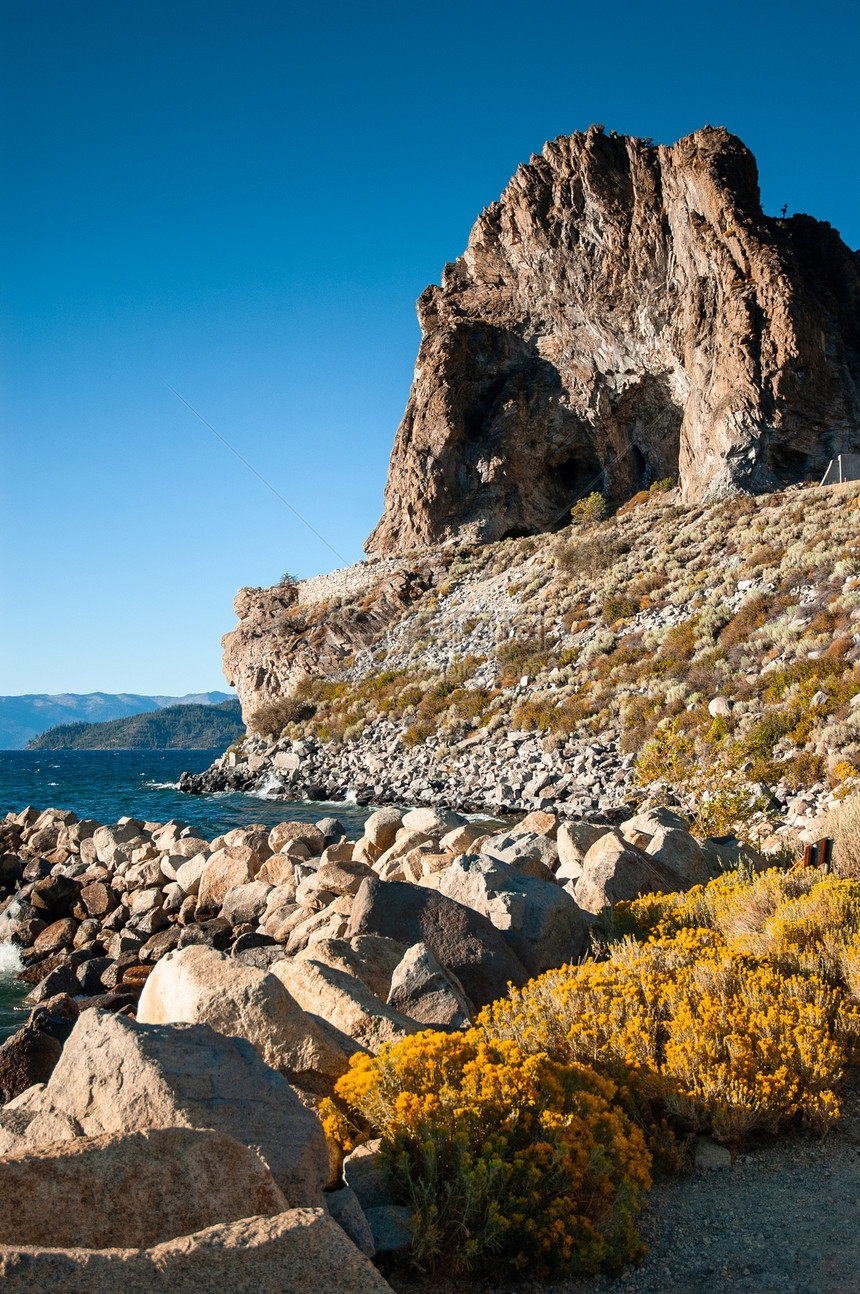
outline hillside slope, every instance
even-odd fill
[[[646,491],[608,520],[552,534],[413,554],[396,563],[411,596],[390,620],[373,612],[395,574],[393,561],[371,562],[297,586],[285,606],[283,589],[255,590],[236,604],[253,608],[254,656],[244,671],[240,651],[230,654],[230,668],[251,730],[241,756],[186,786],[264,785],[287,796],[344,794],[347,788],[375,801],[441,799],[469,807],[523,810],[545,803],[572,814],[609,811],[646,794],[668,796],[707,814],[712,829],[755,818],[760,832],[803,822],[831,797],[855,785],[860,750],[860,486],[801,488],[707,505],[682,505],[676,492]],[[278,703],[276,678],[292,676],[292,695]],[[225,639],[227,653],[250,632],[240,627]]]

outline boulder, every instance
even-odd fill
[[[368,1257],[373,1257],[375,1250],[371,1231],[354,1191],[348,1185],[337,1190],[327,1193],[325,1199],[330,1214],[357,1247]]]
[[[504,937],[485,916],[433,890],[404,882],[384,882],[376,878],[367,878],[353,901],[346,937],[377,935],[392,939],[407,946],[423,942],[431,947],[440,963],[456,975],[469,999],[479,1008],[506,994],[509,981],[521,986],[528,977],[523,964],[510,948]]]
[[[409,1210],[402,1205],[390,1204],[369,1209],[364,1215],[370,1231],[375,1253],[391,1253],[400,1252],[408,1248],[412,1242],[411,1216]]]
[[[387,849],[394,843],[397,833],[403,822],[403,816],[399,810],[392,808],[382,808],[371,814],[364,824],[364,837],[369,843],[382,851]]]
[[[44,1097],[45,1083],[33,1085],[0,1109],[0,1154],[21,1152],[32,1146],[42,1146],[72,1139],[81,1135],[82,1131],[77,1121],[55,1109]]]
[[[383,852],[382,848],[374,844],[365,837],[363,837],[355,843],[353,854],[353,861],[366,863],[371,869]]]
[[[94,880],[82,888],[80,895],[80,901],[88,914],[94,918],[102,919],[115,909],[119,901],[117,894],[108,884],[101,880]]]
[[[370,992],[360,979],[343,971],[313,960],[312,955],[302,959],[286,958],[272,965],[271,975],[278,978],[298,1004],[307,1012],[320,1018],[351,1039],[360,1047],[375,1054],[384,1043],[396,1042],[418,1031],[418,1026],[406,1016],[382,1002]]]
[[[276,888],[289,885],[294,893],[297,883],[296,860],[287,854],[275,854],[263,866],[257,876],[258,882],[264,882]]]
[[[344,839],[346,835],[346,829],[343,823],[337,818],[329,816],[317,821],[315,825],[321,833],[325,841],[326,847]]]
[[[427,833],[408,830],[403,827],[394,843],[381,854],[373,866],[374,872],[381,873],[393,862],[401,860],[414,850],[425,845],[431,849],[436,848],[435,843]]]
[[[455,860],[442,877],[439,890],[442,894],[481,913],[491,921],[531,976],[580,959],[587,952],[590,920],[568,893],[554,882],[523,874],[519,869],[491,857],[466,855]]]
[[[485,857],[498,860],[517,869],[524,874],[544,880],[551,880],[553,871],[559,860],[558,845],[549,835],[521,831],[492,836],[481,844],[480,853]]]
[[[255,878],[253,866],[254,854],[247,846],[229,846],[213,853],[204,865],[200,877],[197,908],[199,914],[213,916],[221,909],[227,890],[252,882]]]
[[[645,848],[647,853],[658,859],[681,879],[687,885],[704,884],[708,878],[708,870],[705,855],[700,845],[688,830],[671,827],[667,828],[661,827],[655,833]]]
[[[247,923],[258,924],[266,909],[268,896],[273,887],[267,883],[258,880],[231,888],[225,895],[222,907],[222,916],[234,926]]]
[[[475,1013],[473,1004],[467,999],[457,978],[441,966],[430,948],[423,942],[408,949],[393,973],[387,1005],[418,1023],[429,1027],[457,1029],[469,1026]]]
[[[558,825],[558,819],[555,814],[542,810],[534,810],[528,814],[515,826],[511,830],[511,834],[522,833],[526,832],[546,836],[554,841],[557,837]]]
[[[467,822],[462,825],[454,828],[441,837],[439,844],[441,849],[453,855],[457,855],[469,851],[476,841],[486,835],[486,823]]]
[[[671,893],[688,887],[665,864],[628,841],[617,829],[606,834],[588,851],[583,864],[583,870],[572,891],[576,902],[584,911],[595,914],[617,902],[634,898],[643,893]]]
[[[25,998],[25,1002],[29,1005],[36,1005],[58,994],[64,993],[74,996],[79,990],[74,968],[70,962],[63,961],[43,977]]]
[[[380,1153],[381,1139],[372,1139],[360,1145],[343,1159],[343,1177],[346,1184],[354,1193],[362,1209],[366,1210],[394,1203],[387,1175],[383,1167]]]
[[[185,894],[190,895],[198,895],[201,879],[204,869],[211,855],[202,852],[191,857],[175,869],[175,879]]]
[[[0,1279],[5,1294],[41,1294],[49,1289],[57,1294],[190,1294],[224,1291],[230,1294],[370,1294],[393,1294],[389,1285],[323,1208],[291,1209],[271,1217],[254,1217],[214,1226],[146,1249],[120,1249],[0,1248]]]
[[[456,827],[464,826],[468,820],[461,815],[448,809],[433,807],[413,809],[403,816],[403,827],[413,832],[419,832],[438,841],[443,836]]]
[[[607,832],[607,828],[580,821],[563,822],[558,828],[556,840],[558,849],[559,859],[555,874],[557,881],[562,884],[568,881],[577,879],[581,873],[583,861],[589,849]]]
[[[297,961],[310,959],[359,978],[374,996],[383,1002],[387,1001],[395,968],[399,965],[406,951],[405,946],[391,939],[373,935],[361,935],[351,938],[316,940],[295,956]]]
[[[60,1056],[62,1049],[61,1043],[47,1033],[28,1025],[17,1031],[0,1046],[0,1103],[5,1104],[20,1095],[35,1084],[47,1082]]]
[[[137,1020],[145,1024],[206,1024],[224,1035],[245,1039],[253,1045],[266,1064],[280,1071],[299,1087],[327,1094],[347,1067],[350,1053],[335,1045],[287,991],[279,978],[200,944],[169,953],[159,961],[146,981],[137,1007]]]
[[[277,854],[291,841],[301,841],[307,848],[310,855],[316,856],[322,853],[325,846],[325,838],[320,830],[313,824],[303,822],[293,821],[279,824],[272,828],[268,837],[268,844],[273,854]]]
[[[65,917],[51,923],[38,935],[33,945],[34,950],[40,954],[46,956],[65,948],[71,948],[74,943],[74,939],[80,924],[70,917]]]
[[[30,898],[31,903],[47,921],[66,914],[69,907],[77,900],[82,888],[80,882],[72,877],[62,874],[46,876],[34,883]],[[54,915],[46,917],[46,913]]]
[[[287,1201],[258,1154],[232,1137],[219,1132],[179,1127],[79,1138],[43,1148],[0,1157],[0,1195],[5,1203],[0,1215],[0,1245],[95,1248],[124,1247],[144,1248],[212,1225],[253,1216],[272,1216],[287,1210]]]
[[[316,875],[316,882],[320,888],[335,895],[356,894],[363,879],[374,874],[372,869],[364,863],[350,860],[344,860],[339,862],[323,861]]]
[[[224,1036],[206,1025],[153,1025],[93,1009],[82,1013],[44,1090],[39,1095],[37,1113],[66,1115],[87,1137],[161,1127],[215,1128],[260,1152],[290,1203],[318,1202],[329,1173],[327,1147],[320,1123],[294,1093],[283,1076],[265,1065],[252,1045],[244,1039]]]
[[[665,806],[660,805],[642,810],[633,817],[621,824],[620,830],[624,832],[626,828],[645,833],[652,838],[659,829],[676,829],[689,831],[690,823],[684,816]]]

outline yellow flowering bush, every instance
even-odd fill
[[[336,1097],[383,1136],[383,1153],[395,1194],[411,1211],[413,1222],[413,1257],[423,1268],[471,1270],[491,1264],[540,1276],[571,1270],[613,1271],[645,1254],[633,1222],[642,1196],[650,1187],[650,1159],[642,1132],[615,1104],[616,1084],[576,1062],[555,1060],[538,1051],[524,1053],[513,1041],[491,1038],[474,1029],[453,1034],[428,1031],[383,1048],[379,1056],[356,1055],[336,1087]],[[329,1105],[328,1133],[338,1129]]]
[[[616,929],[640,934],[641,943],[628,936],[610,948],[606,959],[551,971],[485,1009],[477,1021],[489,1036],[512,1041],[525,1052],[545,1052],[557,1059],[585,1063],[608,1071],[667,1115],[681,1129],[710,1129],[721,1138],[739,1137],[755,1128],[774,1129],[793,1120],[824,1128],[839,1112],[836,1086],[860,1039],[860,1013],[850,994],[860,971],[860,886],[812,871],[749,876],[728,875],[683,895],[649,896],[615,906]]]

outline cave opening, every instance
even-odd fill
[[[777,446],[771,452],[771,469],[775,478],[782,484],[799,484],[809,479],[812,474],[812,459],[810,454],[784,446]]]

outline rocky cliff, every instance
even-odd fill
[[[409,402],[394,445],[382,519],[366,543],[367,551],[384,555],[455,539],[485,541],[553,529],[577,498],[597,488],[619,502],[654,481],[673,475],[688,502],[816,478],[838,451],[860,447],[860,260],[828,225],[804,215],[779,220],[762,214],[754,156],[724,129],[706,128],[667,148],[597,129],[554,140],[518,170],[499,200],[483,211],[471,233],[466,250],[418,300],[423,338]]]
[[[368,649],[432,584],[441,568],[438,558],[415,563],[368,563],[296,584],[286,583],[268,589],[245,588],[238,591],[233,605],[240,624],[222,638],[224,675],[238,694],[246,724],[257,709],[292,692],[300,681],[311,676],[327,676]]]

